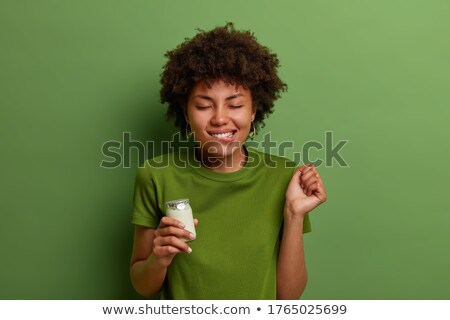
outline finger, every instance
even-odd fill
[[[167,246],[171,246],[177,248],[182,251],[189,253],[193,250],[183,241],[177,237],[175,236],[168,236],[166,237],[159,237],[155,239],[155,244],[162,247]]]
[[[320,199],[322,203],[323,202],[326,200],[326,194],[322,184],[320,180],[316,180],[307,187],[309,188],[305,188],[307,196],[313,195]]]
[[[160,256],[164,256],[173,255],[182,252],[181,250],[175,247],[171,246],[155,246],[153,251],[156,255]]]
[[[167,226],[172,226],[180,228],[185,228],[185,226],[183,223],[176,219],[166,216],[164,216],[160,221],[160,223],[159,228],[163,228]]]
[[[327,196],[323,183],[320,181],[319,180],[317,184],[318,186],[318,187],[316,191],[313,193],[323,202],[325,202],[327,200]]]
[[[312,169],[311,167],[307,165],[304,165],[300,167],[299,166],[298,170],[301,173],[300,178],[300,186],[303,190],[304,189],[303,180],[306,174]]]
[[[300,178],[302,174],[301,167],[300,167],[296,169],[296,170],[291,178],[290,183],[289,181],[288,189],[294,187],[298,186],[300,181]]]
[[[302,174],[300,181],[301,186],[304,190],[307,187],[308,183],[311,179],[315,179],[315,173],[311,170],[304,174],[304,175]]]
[[[310,196],[311,194],[311,188],[314,184],[318,182],[318,181],[317,177],[313,176],[310,177],[310,178],[303,182],[303,188],[305,195]]]
[[[318,179],[319,179],[319,185],[322,189],[324,193],[325,191],[325,187],[321,176],[319,175]]]
[[[302,177],[302,181],[309,179],[311,177],[316,175],[317,173],[317,172],[316,168],[311,167],[308,171],[303,171]]]
[[[176,237],[180,238],[182,237],[187,239],[194,240],[195,239],[195,235],[187,230],[172,226],[166,226],[168,227],[158,228],[155,232],[155,236],[160,237],[176,236]]]
[[[320,175],[317,173],[318,182],[320,191],[323,193],[327,192],[325,190],[325,188],[321,175]]]
[[[312,177],[306,181],[304,182],[304,186],[306,189],[310,189],[312,185],[317,184],[318,180],[319,181],[317,177],[314,176]]]
[[[313,183],[306,189],[308,190],[307,193],[308,196],[312,196],[311,195],[316,193],[319,189],[319,187],[317,181]]]
[[[322,181],[320,176],[315,168],[314,167],[312,171],[309,171],[315,173],[313,174],[309,174],[309,178],[308,176],[303,183],[304,183],[307,196],[311,196],[313,194],[318,195],[316,194],[320,192],[320,185],[324,186],[323,185]]]
[[[198,219],[194,219],[194,226],[197,227],[198,223]]]
[[[302,172],[303,175],[310,171],[310,170],[314,168],[308,165],[304,165],[298,168],[298,170]]]
[[[308,175],[310,176],[302,180],[303,185],[306,189],[308,187],[315,182],[319,181],[319,176],[318,178],[317,174],[312,174],[314,175]]]

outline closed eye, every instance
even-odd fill
[[[199,110],[205,110],[211,107],[207,106],[204,106],[196,105],[198,106],[194,106]]]
[[[239,105],[235,106],[228,106],[232,109],[237,109],[243,107],[243,105]]]

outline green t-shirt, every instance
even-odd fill
[[[161,294],[161,298],[170,299],[276,299],[276,265],[282,228],[285,192],[295,168],[295,163],[287,159],[262,153],[248,147],[248,162],[240,171],[228,173],[219,173],[203,167],[195,158],[193,152],[183,152],[171,153],[148,160],[137,172],[132,220],[134,224],[155,228],[159,225],[159,221],[165,213],[165,202],[188,197],[195,218],[200,221],[196,229],[197,238],[189,243],[193,253],[180,253],[175,256],[168,270]],[[309,232],[311,228],[308,215],[305,215],[303,233]]]

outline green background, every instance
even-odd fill
[[[164,53],[195,33],[196,28],[208,29],[232,20],[238,29],[252,29],[259,41],[277,53],[282,65],[280,75],[289,86],[263,130],[279,141],[292,140],[298,152],[304,143],[312,140],[324,143],[325,131],[333,131],[334,141],[349,140],[340,153],[350,166],[319,167],[329,195],[329,201],[311,214],[313,233],[306,235],[305,244],[309,281],[303,299],[450,299],[449,171],[450,25],[450,5],[448,1],[383,0],[379,1],[99,1],[36,1],[0,0],[0,117],[1,121],[0,194],[0,299],[139,299],[129,282],[128,271],[133,229],[130,220],[137,152],[132,151],[131,168],[104,169],[100,167],[103,143],[109,140],[121,141],[123,132],[131,132],[131,138],[142,142],[167,140],[175,129],[164,122],[164,108],[159,102],[159,75],[165,62]],[[318,150],[312,157],[324,157]]]

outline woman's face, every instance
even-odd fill
[[[208,88],[206,84],[202,81],[197,82],[191,90],[188,99],[186,114],[186,119],[189,123],[192,131],[195,135],[196,140],[200,143],[203,155],[218,158],[227,158],[240,153],[243,144],[247,138],[251,128],[251,123],[254,119],[255,115],[252,104],[252,98],[250,90],[246,89],[241,86],[237,87],[219,80],[213,83],[211,88]]]

